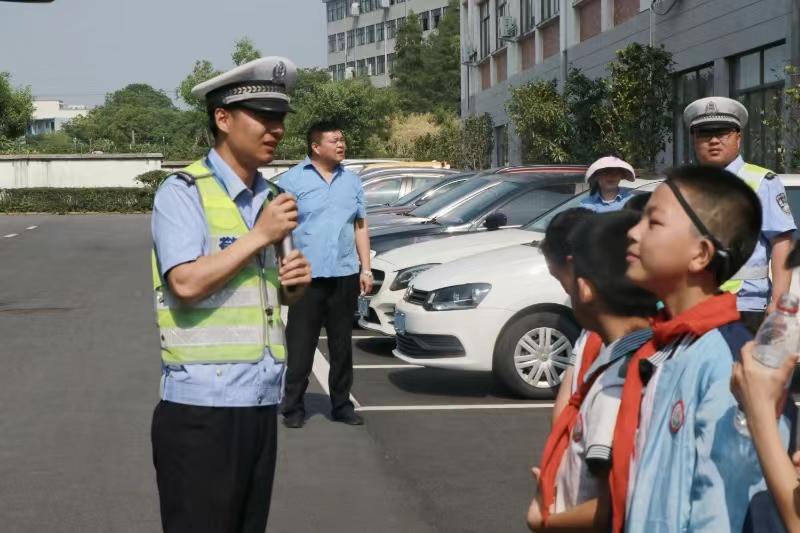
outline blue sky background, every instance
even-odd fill
[[[35,97],[59,98],[70,104],[102,104],[105,94],[135,82],[143,82],[164,90],[172,97],[178,84],[190,71],[196,59],[209,59],[219,70],[233,67],[230,57],[235,40],[248,36],[264,55],[285,55],[301,67],[326,67],[326,16],[323,2],[318,0],[56,0],[50,4],[23,4],[0,2],[0,71],[10,71],[14,85],[30,85]]]

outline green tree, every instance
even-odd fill
[[[511,97],[505,106],[522,141],[523,160],[528,163],[547,164],[564,163],[570,160],[571,130],[566,99],[558,92],[556,80],[550,81],[533,81],[523,86],[512,89]]]
[[[310,91],[314,90],[317,86],[331,82],[331,76],[327,70],[316,68],[310,69],[298,69],[296,82],[291,95],[293,99],[303,99]]]
[[[606,104],[607,92],[606,84],[602,78],[590,79],[578,69],[572,68],[569,73],[564,88],[564,95],[567,105],[572,133],[569,150],[572,160],[576,162],[589,163],[602,155],[603,147],[602,141],[603,137],[598,115]]]
[[[481,115],[472,115],[461,122],[454,116],[442,124],[439,130],[434,133],[428,133],[415,139],[413,145],[412,156],[418,160],[430,160],[447,161],[454,168],[478,170],[488,168],[491,162],[491,155],[493,147],[493,123],[490,115],[485,113]]]
[[[255,47],[253,42],[249,38],[245,37],[236,41],[232,55],[232,60],[234,64],[238,66],[261,57],[261,53]]]
[[[634,166],[654,169],[658,154],[664,150],[666,143],[671,137],[673,103],[672,80],[673,67],[672,54],[662,47],[654,47],[633,43],[625,48],[617,51],[616,59],[609,64],[610,76],[607,80],[609,102],[598,111],[598,118],[602,128],[605,151],[619,154]]]
[[[19,88],[12,87],[10,74],[6,72],[0,72],[0,139],[13,140],[23,136],[33,116],[33,101],[29,87]]]
[[[206,107],[204,99],[193,96],[191,93],[192,88],[198,84],[208,80],[222,73],[215,69],[209,60],[197,60],[192,71],[180,84],[176,90],[176,96],[191,108],[197,111],[205,112]]]
[[[341,126],[346,136],[348,157],[368,157],[376,155],[377,149],[374,140],[387,141],[390,131],[390,118],[397,108],[391,92],[373,87],[368,80],[359,78],[340,82],[327,81],[323,83],[309,84],[306,89],[293,100],[292,105],[296,112],[287,116],[286,133],[279,150],[279,157],[286,159],[298,159],[304,157],[306,152],[305,135],[311,124],[322,120],[335,122]]]
[[[461,168],[477,170],[488,168],[491,163],[491,155],[493,147],[493,122],[488,112],[481,115],[473,115],[468,117],[464,120],[461,138],[462,157],[457,166]]]
[[[431,33],[423,47],[424,66],[416,75],[420,77],[421,89],[423,101],[428,103],[430,108],[425,111],[433,111],[436,107],[441,107],[449,111],[460,114],[460,78],[461,74],[460,53],[460,39],[459,6],[457,1],[451,0],[437,30]]]
[[[392,84],[397,93],[400,107],[404,112],[426,112],[430,106],[430,102],[426,102],[423,92],[422,75],[425,67],[424,60],[424,52],[422,28],[418,17],[412,10],[396,33],[395,58],[392,79]]]

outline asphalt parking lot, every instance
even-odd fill
[[[159,366],[149,272],[149,216],[0,216],[0,353],[4,371],[0,378],[0,530],[11,532],[44,531],[158,531],[160,526],[149,438],[151,412],[158,398]],[[302,430],[280,430],[279,456],[269,532],[525,532],[524,515],[532,490],[529,468],[539,455],[549,426],[550,403],[517,400],[495,386],[488,375],[419,368],[391,357],[392,340],[359,330],[354,333],[355,399],[367,425],[354,428],[331,422],[325,388],[327,342],[323,336],[307,401],[308,423]]]

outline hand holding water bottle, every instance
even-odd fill
[[[741,407],[735,417],[735,427],[743,434],[749,436],[747,417],[766,418],[775,419],[783,403],[797,361],[798,341],[800,337],[800,325],[797,320],[798,298],[790,294],[786,294],[781,297],[776,310],[768,316],[757,333],[755,341],[744,346],[741,353],[741,361],[734,365],[731,388]]]

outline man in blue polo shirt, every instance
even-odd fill
[[[307,158],[280,178],[279,185],[298,199],[298,227],[293,233],[295,246],[308,258],[312,266],[312,283],[301,299],[290,306],[287,327],[288,364],[283,412],[285,425],[290,428],[302,428],[305,419],[304,396],[307,387],[321,328],[325,325],[328,338],[330,369],[328,380],[333,419],[351,425],[363,425],[363,419],[355,413],[349,394],[353,381],[352,360],[352,327],[359,291],[366,293],[372,289],[373,281],[370,265],[370,247],[361,180],[358,176],[344,169],[341,164],[345,157],[346,145],[343,133],[337,125],[330,123],[319,123],[312,126],[307,133]]]

